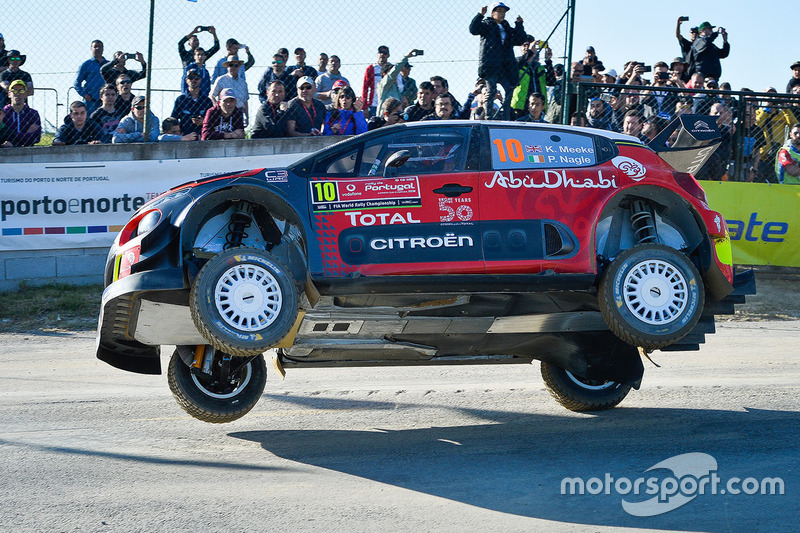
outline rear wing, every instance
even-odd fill
[[[683,114],[675,119],[655,138],[647,146],[653,150],[663,159],[678,172],[684,172],[696,175],[719,146],[721,139],[721,135],[714,117],[705,115]]]

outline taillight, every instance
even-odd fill
[[[152,230],[157,225],[161,219],[162,214],[159,209],[151,209],[138,214],[127,223],[120,232],[119,241],[120,247],[134,238],[145,234]]]
[[[673,172],[673,177],[678,185],[691,195],[707,205],[707,199],[706,194],[696,179],[690,173]]]

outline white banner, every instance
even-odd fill
[[[283,167],[302,158],[306,153],[262,156],[160,160],[22,164],[0,164],[0,251],[104,247],[110,246],[118,232],[138,207],[174,186],[214,174],[269,167]]]

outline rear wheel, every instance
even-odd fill
[[[230,422],[242,417],[252,409],[261,397],[266,383],[266,365],[263,355],[258,355],[249,360],[238,358],[231,358],[207,346],[205,357],[211,357],[210,361],[198,368],[192,368],[185,363],[176,349],[171,358],[168,370],[168,381],[171,392],[182,409],[195,418],[209,423],[223,423]]]
[[[588,380],[581,378],[562,368],[542,362],[541,367],[542,378],[547,389],[557,402],[569,410],[581,412],[586,411],[597,411],[610,409],[618,405],[627,395],[632,387],[617,382]]]

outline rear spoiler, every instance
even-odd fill
[[[672,167],[679,172],[684,172],[696,175],[718,147],[721,141],[721,135],[714,117],[705,115],[683,114],[675,119],[657,136],[647,146],[653,150]]]

